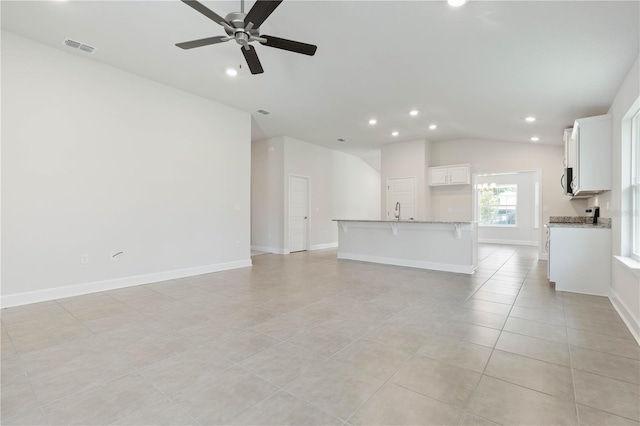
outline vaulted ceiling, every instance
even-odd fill
[[[375,156],[382,144],[423,138],[436,141],[470,138],[530,143],[532,135],[539,137],[539,144],[561,144],[562,131],[577,118],[605,113],[640,49],[640,1],[472,1],[457,9],[443,1],[307,1],[285,0],[260,28],[261,33],[311,43],[319,47],[313,58],[256,44],[265,74],[250,75],[237,43],[231,42],[187,50],[177,48],[174,43],[224,34],[224,29],[180,1],[1,1],[3,29],[60,49],[190,92],[251,113],[253,140],[283,135],[368,157]],[[220,15],[240,10],[240,2],[201,1]],[[66,37],[97,47],[95,53],[88,55],[63,45]],[[232,79],[224,71],[230,67],[240,70]],[[524,122],[526,116],[536,116],[537,122]],[[258,109],[269,110],[269,116],[257,113]],[[376,125],[367,124],[370,118],[378,119]],[[415,117],[408,114],[414,109],[420,112]],[[247,11],[254,1],[247,1]]]

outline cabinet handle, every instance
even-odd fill
[[[561,178],[561,187],[564,189],[566,189],[564,185],[564,181],[565,175],[564,173]]]

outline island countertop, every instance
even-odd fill
[[[472,224],[476,222],[471,221],[430,221],[408,220],[379,220],[357,219],[333,219],[333,221],[340,222],[361,222],[384,223],[410,223],[433,224]]]

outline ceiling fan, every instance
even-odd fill
[[[241,50],[252,74],[259,74],[264,72],[255,49],[250,43],[256,41],[266,46],[312,56],[316,53],[317,46],[309,44],[267,35],[260,35],[259,28],[262,24],[279,5],[284,0],[257,0],[247,15],[244,11],[244,0],[241,0],[241,12],[232,12],[223,18],[196,0],[180,0],[223,27],[227,35],[211,37],[179,43],[175,45],[185,50],[234,40],[241,45]]]

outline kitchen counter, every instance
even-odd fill
[[[477,222],[458,222],[395,220],[351,220],[335,219],[338,225],[338,259],[345,259],[426,269],[468,274],[473,274],[477,266]]]
[[[386,223],[407,223],[440,224],[470,224],[475,223],[470,221],[428,221],[406,220],[378,220],[356,219],[333,219],[333,221],[339,222],[343,221],[354,222],[363,222]]]
[[[550,217],[549,230],[549,259],[548,268],[549,280],[555,283],[555,290],[561,291],[603,296],[609,295],[611,276],[611,227],[609,218],[598,218],[598,224],[584,223],[588,219],[584,217]]]
[[[596,224],[574,223],[548,223],[547,227],[554,228],[552,227],[575,228],[589,228],[598,229],[596,228],[610,229],[611,227],[610,223],[605,224],[600,222]]]
[[[582,216],[551,216],[548,224],[546,225],[550,228],[556,227],[573,228],[590,228],[599,229],[597,228],[607,229],[611,228],[611,218],[598,218],[598,224],[591,224],[591,218]]]

